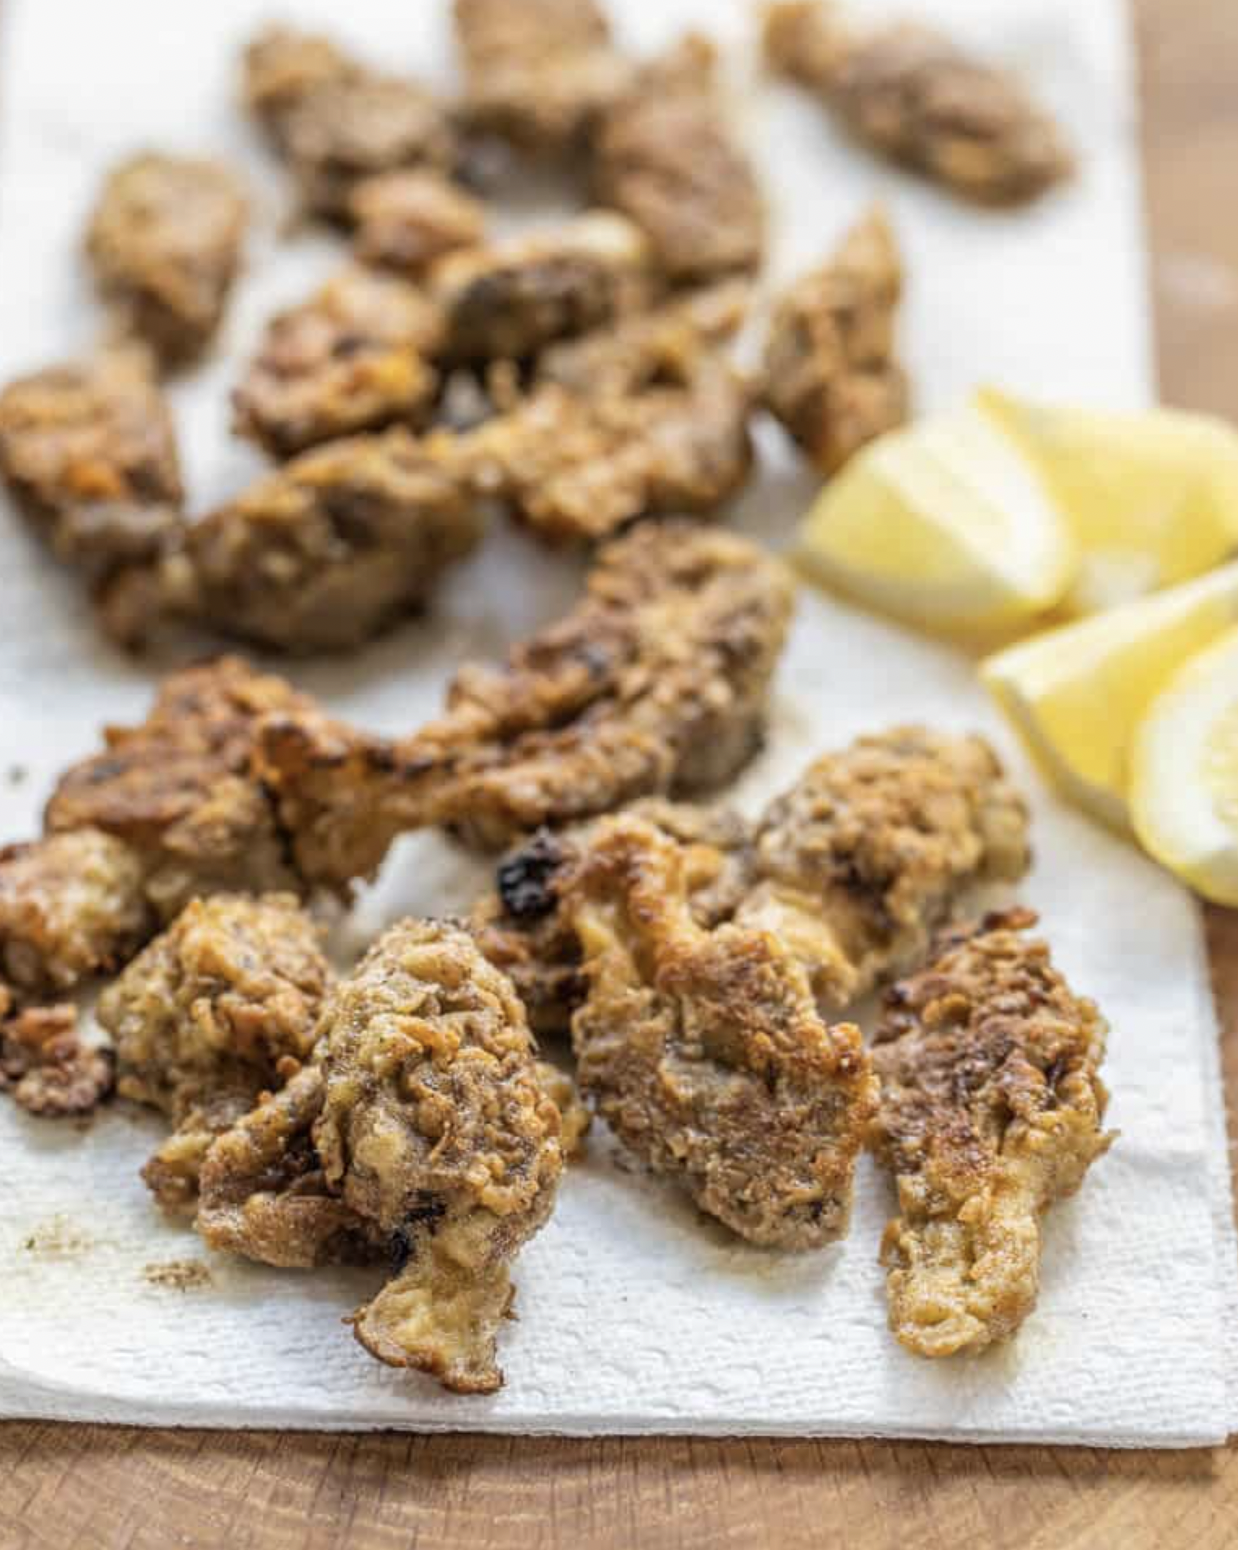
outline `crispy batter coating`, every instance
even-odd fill
[[[146,895],[161,918],[170,921],[192,897],[220,891],[306,891],[307,884],[293,869],[272,800],[252,769],[258,723],[268,712],[307,713],[312,704],[278,676],[258,674],[239,658],[224,657],[168,675],[145,722],[135,728],[106,727],[105,750],[72,766],[61,779],[46,808],[45,821],[50,833],[98,828],[126,843],[138,857],[144,871]]]
[[[0,1091],[11,1090],[14,1100],[29,1113],[41,1117],[80,1117],[90,1113],[109,1095],[113,1087],[114,1064],[109,1050],[86,1045],[79,1036],[76,1007],[72,1003],[28,1008],[14,1013],[12,999],[4,986],[0,984]]]
[[[358,1340],[383,1362],[426,1370],[457,1392],[491,1392],[503,1382],[494,1358],[497,1334],[514,1298],[507,1264],[550,1215],[562,1166],[559,1111],[538,1082],[534,1045],[521,1004],[508,981],[483,958],[466,932],[446,923],[406,920],[388,930],[330,998],[320,1025],[325,1047],[326,1098],[315,1134],[327,1181],[359,1215],[387,1232],[396,1252],[395,1277],[353,1317]]]
[[[164,365],[181,365],[196,358],[216,332],[240,264],[248,211],[245,191],[234,174],[220,162],[144,152],[121,163],[109,173],[87,230],[86,249],[98,286],[126,328],[151,347]]]
[[[484,955],[507,974],[524,1004],[535,1034],[565,1035],[586,988],[580,944],[564,901],[570,896],[572,881],[605,820],[593,820],[558,831],[542,828],[506,855],[497,868],[495,892],[482,896],[471,913],[470,926]],[[731,809],[702,807],[650,797],[624,808],[625,815],[641,819],[678,843],[690,910],[696,923],[709,928],[732,916],[750,884],[752,826]]]
[[[171,415],[142,351],[113,350],[82,361],[51,367],[14,380],[0,394],[0,471],[25,512],[45,533],[58,556],[82,570],[96,587],[105,624],[109,617],[105,598],[131,567],[143,565],[181,527],[183,492]]]
[[[907,376],[895,358],[894,319],[902,288],[902,265],[891,228],[881,209],[871,210],[824,264],[802,276],[780,298],[773,314],[765,352],[765,403],[823,473],[832,475],[863,445],[906,420],[909,404]]]
[[[1108,1096],[1098,1074],[1108,1028],[1093,1002],[1075,996],[1051,962],[1047,945],[1019,934],[1036,923],[1035,913],[1017,908],[945,936],[927,967],[891,989],[873,1055],[883,1088],[872,1143],[897,1182],[900,1215],[887,1226],[881,1255],[887,1266],[891,1329],[906,1349],[931,1357],[982,1349],[1015,1333],[1034,1306],[1038,1292],[1042,1217],[1049,1206],[1077,1190],[1091,1162],[1107,1150],[1115,1136],[1100,1129]]]
[[[163,606],[168,613],[204,622],[218,632],[291,653],[350,649],[366,642],[424,606],[445,569],[471,551],[481,536],[481,509],[465,474],[445,447],[441,454],[398,426],[381,434],[341,439],[303,453],[188,529],[181,546],[159,567]]]
[[[669,838],[641,820],[622,816],[604,821],[569,889],[567,905],[583,946],[588,995],[571,1022],[580,1083],[622,1142],[657,1171],[671,1174],[686,1187],[701,1208],[753,1243],[792,1249],[821,1247],[846,1231],[856,1159],[876,1104],[876,1085],[858,1028],[847,1023],[828,1028],[816,1010],[808,975],[773,934],[729,924],[706,930],[693,920],[680,850]]]
[[[220,894],[191,902],[168,929],[147,946],[99,999],[96,1016],[115,1043],[120,1095],[159,1108],[180,1130],[170,1147],[157,1153],[145,1175],[164,1205],[182,1205],[193,1199],[193,1154],[200,1162],[212,1137],[252,1108],[260,1092],[277,1086],[290,1067],[306,1060],[313,1049],[315,1021],[330,978],[318,928],[291,894],[251,896]]]
[[[139,857],[126,843],[94,827],[85,827],[0,849],[0,976],[22,995],[43,997],[69,990],[95,974],[117,968],[141,945],[156,925],[144,888],[144,871]]]
[[[765,50],[772,67],[816,92],[856,137],[895,161],[927,175],[967,199],[990,206],[1026,203],[1071,174],[1074,160],[1057,125],[1010,73],[968,54],[936,30],[911,23],[892,23],[865,30],[850,27],[827,0],[791,0],[768,8],[765,26]]]
[[[577,143],[600,109],[613,98],[626,80],[629,68],[613,46],[607,17],[595,0],[523,0],[516,6],[509,0],[454,0],[453,15],[466,85],[465,112],[473,124],[534,152],[562,152]]]
[[[311,1268],[322,1265],[379,1263],[390,1259],[389,1238],[376,1224],[359,1216],[327,1183],[312,1130],[322,1111],[326,1087],[321,1063],[304,1066],[278,1092],[263,1094],[256,1106],[211,1142],[204,1157],[193,1159],[198,1172],[199,1200],[195,1226],[210,1247],[237,1253],[259,1262],[285,1268]]]
[[[698,283],[730,273],[755,271],[761,263],[764,243],[765,210],[755,170],[727,127],[717,93],[714,47],[699,34],[690,34],[664,55],[641,68],[628,89],[604,111],[593,138],[593,192],[599,202],[623,212],[647,234],[659,266],[670,280]]]
[[[637,517],[674,513],[711,514],[747,482],[753,463],[748,424],[751,396],[747,384],[720,355],[705,349],[682,355],[668,336],[663,371],[650,370],[648,382],[628,392],[588,393],[548,383],[503,415],[483,424],[466,439],[480,488],[500,497],[539,536],[555,544],[595,542],[611,536]]]
[[[412,80],[380,72],[342,52],[328,38],[275,26],[261,33],[247,48],[244,60],[244,93],[247,104],[293,172],[308,209],[331,218],[346,219],[353,188],[367,176],[407,167],[451,168],[457,156],[456,138],[445,109],[427,89]]]
[[[486,216],[483,204],[441,174],[432,171],[399,169],[362,180],[351,191],[348,214],[355,228],[353,247],[357,259],[413,278],[422,275],[431,263],[451,251],[478,245],[484,240]]]
[[[748,760],[762,739],[768,686],[790,622],[794,589],[783,565],[737,536],[687,523],[646,524],[602,550],[586,582],[585,596],[567,616],[511,650],[501,666],[464,665],[452,682],[445,716],[399,743],[366,736],[321,717],[298,712],[270,718],[263,733],[263,775],[274,788],[304,877],[337,883],[373,873],[394,835],[406,829],[446,823],[475,845],[497,849],[521,833],[601,813],[647,794],[689,794],[721,786]]]
[[[398,423],[421,427],[429,419],[439,381],[429,359],[441,343],[441,314],[419,289],[398,278],[353,265],[336,274],[304,303],[279,313],[268,323],[257,352],[233,394],[233,429],[281,459],[328,439]]]
[[[565,1161],[584,1155],[587,1136],[592,1124],[592,1115],[581,1099],[574,1081],[569,1073],[551,1062],[540,1060],[535,1063],[536,1078],[546,1096],[555,1104],[560,1116],[560,1146]]]
[[[978,736],[945,736],[914,725],[860,738],[844,750],[818,758],[792,788],[768,807],[757,826],[754,865],[758,881],[736,914],[740,924],[767,929],[809,966],[815,993],[824,1007],[843,1007],[888,976],[905,970],[926,951],[932,933],[953,911],[968,888],[981,882],[1015,880],[1029,864],[1026,808],[988,744]]]
[[[497,359],[519,361],[558,339],[585,333],[646,305],[651,293],[648,247],[639,229],[623,217],[607,211],[592,211],[547,229],[452,253],[435,265],[430,277],[432,293],[443,314],[447,356],[461,364],[484,364]]]

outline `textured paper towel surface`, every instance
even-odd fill
[[[1233,1277],[1214,1040],[1196,909],[1162,874],[1081,818],[1038,800],[1035,869],[1026,890],[1075,985],[1100,1000],[1114,1025],[1107,1075],[1121,1141],[1047,1227],[1041,1304],[1014,1345],[973,1362],[930,1365],[901,1352],[887,1333],[877,1242],[891,1203],[886,1184],[863,1159],[851,1236],[831,1251],[790,1259],[737,1245],[662,1184],[619,1168],[603,1136],[566,1178],[557,1215],[518,1263],[519,1318],[502,1337],[507,1387],[493,1398],[458,1399],[367,1360],[338,1319],[374,1288],[368,1274],[285,1275],[202,1254],[192,1234],[159,1221],[136,1174],[160,1130],[153,1120],[115,1110],[83,1134],[0,1110],[6,1177],[0,1216],[0,1413],[218,1424],[594,1431],[806,1432],[1167,1443],[1214,1441],[1228,1429],[1227,1368],[1220,1355]],[[1139,401],[1150,389],[1128,38],[1117,0],[938,0],[928,11],[1024,69],[1066,120],[1086,156],[1079,185],[1025,215],[973,213],[845,148],[815,109],[792,93],[735,80],[739,119],[770,180],[777,233],[773,272],[784,276],[822,251],[874,192],[888,200],[906,249],[911,283],[903,337],[922,408],[951,403],[982,377],[1030,392],[1112,403]],[[226,436],[225,392],[259,320],[339,259],[329,238],[275,244],[283,187],[231,107],[234,48],[266,9],[250,0],[173,7],[154,0],[12,0],[0,51],[0,367],[5,375],[86,346],[100,324],[71,254],[102,165],[139,143],[222,151],[250,170],[263,226],[216,361],[173,393],[195,506],[230,494],[259,462]],[[26,775],[0,784],[2,834],[29,834],[57,768],[93,747],[97,723],[141,716],[153,675],[100,645],[77,591],[6,511],[0,524],[0,758]],[[778,680],[772,746],[738,793],[750,805],[787,783],[817,751],[901,717],[990,730],[1019,763],[960,656],[808,593]],[[346,663],[296,667],[293,677],[343,711],[384,729],[407,729],[435,707],[448,669],[464,652],[487,653],[559,609],[575,589],[574,569],[500,530],[447,587],[435,615]],[[450,54],[440,5],[284,1],[283,14],[330,26],[390,64],[445,72]],[[405,840],[350,928],[355,943],[404,908],[440,911],[465,902],[483,873],[434,836]],[[764,431],[762,473],[735,520],[777,546],[813,487],[773,430]],[[685,0],[613,6],[631,40],[650,46],[695,19],[740,36],[747,8]],[[181,1291],[158,1283],[158,1266],[203,1257],[210,1283]]]

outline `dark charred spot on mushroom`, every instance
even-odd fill
[[[557,904],[556,878],[566,858],[562,847],[550,831],[542,829],[498,866],[496,878],[498,892],[506,912],[517,921],[539,919],[552,912]]]

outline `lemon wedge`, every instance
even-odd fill
[[[1132,759],[1131,810],[1137,835],[1147,851],[1208,900],[1225,905],[1238,905],[1238,630],[1236,626],[1174,672],[1149,707],[1136,736]]]
[[[1080,550],[1080,571],[1065,604],[1071,614],[1093,612],[1196,576],[1238,552],[1238,430],[1220,419],[1163,408],[1142,412],[1104,412],[1031,403],[986,387],[975,400],[1035,463],[1070,524]]]
[[[991,416],[974,405],[885,434],[859,453],[819,496],[801,526],[796,557],[809,574],[869,605],[913,623],[949,633],[962,634],[999,630],[1027,621],[1052,606],[1069,588],[1076,572],[1076,549],[1067,525],[1033,466]]]
[[[981,663],[981,677],[1049,777],[1067,797],[1113,825],[1129,829],[1127,795],[1133,740],[1144,713],[1176,668],[1238,624],[1238,562],[1232,562],[1198,579],[1054,630],[1000,652]]]

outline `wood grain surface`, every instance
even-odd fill
[[[0,1550],[165,1550],[344,1550],[540,1550],[544,1547],[703,1550],[767,1544],[785,1550],[845,1543],[854,1550],[970,1546],[978,1550],[1187,1547],[1202,1550],[1238,1543],[1238,1448],[1172,1454],[882,1443],[655,1440],[577,1441],[170,1432],[31,1424],[0,1425]],[[1238,0],[1135,0],[1144,80],[1144,130],[1163,394],[1170,402],[1238,415]],[[1228,1092],[1238,1094],[1238,915],[1214,912],[1208,921],[1216,987],[1223,1018]]]

